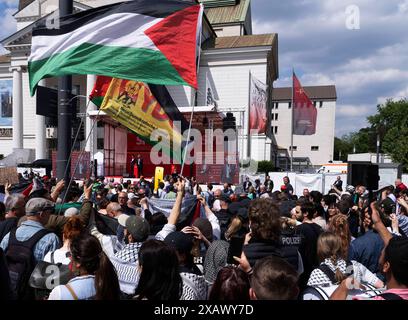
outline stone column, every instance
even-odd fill
[[[22,83],[22,66],[16,66],[9,68],[13,75],[13,102],[12,106],[13,114],[12,121],[13,119],[13,148],[17,148],[19,149],[23,148],[23,106]]]
[[[96,153],[97,147],[97,125],[95,124],[93,128],[93,130],[92,128],[93,122],[93,120],[89,117],[88,112],[90,111],[97,110],[97,106],[88,100],[87,101],[87,105],[88,107],[86,111],[86,115],[87,115],[85,123],[85,138],[86,138],[90,135],[85,147],[85,151],[90,152],[91,158],[92,161],[95,153]],[[87,85],[86,90],[87,94],[90,94],[94,86],[96,80],[96,76],[94,75],[87,75]],[[91,128],[92,132],[91,134]]]
[[[35,118],[36,124],[36,135],[35,133],[36,139],[36,159],[45,159],[46,157],[46,132],[45,117],[41,115],[36,115],[36,120]],[[46,86],[45,80],[44,79],[39,82],[40,87],[41,86]]]

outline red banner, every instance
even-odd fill
[[[92,168],[90,160],[90,152],[73,151],[71,158],[71,164],[70,175],[75,179],[87,179],[90,177]],[[52,173],[53,177],[57,177],[56,173],[57,151],[53,149],[52,154]]]
[[[266,133],[267,123],[267,110],[266,101],[267,103],[266,85],[252,76],[251,75],[250,87],[250,91],[249,120],[249,132],[254,129],[259,134]]]
[[[315,134],[316,130],[317,110],[313,103],[307,95],[295,74],[293,74],[293,102],[294,106],[293,113],[293,135],[311,135]]]

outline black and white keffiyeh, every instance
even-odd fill
[[[138,261],[138,253],[142,244],[141,242],[138,242],[134,243],[130,243],[124,246],[122,250],[118,251],[115,255],[117,258],[121,259],[126,262],[135,263],[139,262]]]
[[[328,266],[335,274],[338,268],[343,274],[353,274],[354,279],[361,283],[366,283],[371,285],[375,285],[379,279],[363,265],[356,261],[351,261],[352,264],[348,266],[346,261],[342,259],[338,259],[335,265],[331,259],[327,258],[320,264]],[[334,285],[327,275],[320,269],[316,267],[312,272],[308,281],[307,286],[329,286]]]

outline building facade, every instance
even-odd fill
[[[252,35],[251,6],[250,0],[227,0],[223,1],[201,0],[205,7],[205,15],[203,23],[202,46],[198,76],[199,80],[199,88],[197,92],[189,87],[169,86],[168,89],[174,100],[181,110],[185,107],[198,106],[205,106],[209,104],[207,94],[209,87],[213,94],[213,102],[221,113],[231,112],[234,114],[239,132],[239,153],[242,159],[247,158],[247,135],[249,87],[249,72],[268,85],[270,97],[273,89],[273,83],[278,77],[278,34]],[[12,84],[12,117],[7,126],[0,123],[0,154],[6,156],[18,149],[34,149],[36,159],[50,158],[57,145],[56,127],[47,118],[36,114],[37,103],[36,96],[30,97],[27,67],[27,60],[30,54],[31,40],[31,32],[34,24],[38,19],[46,17],[52,18],[58,6],[58,0],[20,0],[18,11],[14,15],[17,22],[17,31],[2,41],[3,46],[11,53],[0,58],[0,79],[9,80]],[[79,149],[84,149],[94,155],[103,148],[104,128],[98,124],[97,130],[91,131],[93,120],[87,115],[97,108],[86,99],[95,82],[95,75],[74,75],[73,80],[73,94],[80,96],[73,102],[77,110],[77,123],[84,122],[84,133],[75,147]],[[262,135],[252,137],[251,149],[248,156],[255,160],[269,160],[274,156],[272,138]],[[73,2],[75,12],[121,1],[105,0],[82,0]],[[57,89],[57,78],[43,79],[39,85]],[[88,143],[84,140],[89,135]]]
[[[337,95],[335,86],[314,86],[310,87],[303,87],[317,109],[317,115],[316,134],[307,136],[293,135],[293,142],[294,169],[297,169],[296,164],[299,163],[300,167],[315,166],[319,166],[333,160],[334,148],[335,122],[335,116]],[[292,112],[292,88],[275,88],[272,95],[271,126],[278,147],[277,164],[281,168],[287,170],[290,166],[291,144]]]

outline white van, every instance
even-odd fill
[[[327,163],[322,165],[316,172],[317,173],[330,173],[347,174],[347,165],[349,164],[340,162],[338,163],[334,162],[332,163]]]

